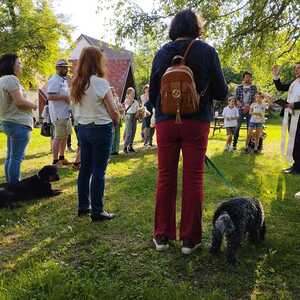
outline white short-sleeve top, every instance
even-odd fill
[[[7,121],[12,122],[30,127],[33,127],[33,119],[32,110],[28,109],[23,109],[17,106],[9,93],[14,91],[19,90],[23,97],[27,98],[25,91],[23,87],[16,76],[12,75],[5,75],[0,78],[0,121]]]
[[[48,95],[52,94],[54,95],[65,96],[69,96],[69,89],[66,77],[62,77],[57,74],[55,74],[49,79],[48,84],[47,91]],[[49,111],[51,120],[53,123],[58,120],[64,119],[68,119],[70,117],[70,113],[71,109],[69,104],[62,100],[60,101],[49,101]]]
[[[88,124],[93,123],[98,125],[102,125],[111,123],[112,119],[108,113],[104,103],[104,98],[110,88],[110,85],[108,81],[93,74],[90,78],[90,82],[89,86],[86,90],[79,104],[74,104],[74,118],[76,123],[81,124]]]

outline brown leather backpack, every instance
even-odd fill
[[[205,93],[207,89],[200,94],[197,91],[193,73],[190,67],[186,66],[186,59],[187,55],[193,44],[197,40],[192,40],[185,51],[184,56],[176,55],[172,60],[172,65],[166,70],[161,79],[160,89],[161,101],[161,113],[168,115],[176,116],[176,123],[181,123],[181,116],[188,114],[194,114],[199,112],[200,106],[200,99]]]

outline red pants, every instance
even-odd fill
[[[182,150],[183,158],[183,180],[182,203],[180,234],[180,239],[183,240],[187,239],[194,243],[200,243],[202,236],[202,205],[204,196],[203,189],[203,184],[204,162],[208,139],[209,129],[210,123],[206,122],[191,120],[183,120],[183,124],[175,124],[175,120],[161,121],[156,125],[158,150],[158,178],[156,196],[155,224],[154,235],[163,235],[172,240],[176,240],[176,208],[177,178],[180,150]]]

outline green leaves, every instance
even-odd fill
[[[24,72],[22,80],[25,85],[29,82],[35,83],[37,73],[48,77],[53,71],[54,63],[61,54],[61,50],[59,44],[62,39],[70,41],[70,34],[71,28],[59,17],[55,15],[47,0],[42,0],[34,1],[32,0],[2,0],[0,8],[0,55],[9,52],[16,52],[20,57],[24,66]]]
[[[145,11],[133,1],[114,0],[110,1],[104,0],[99,0],[103,7],[109,3],[109,7],[114,14],[111,20],[111,27],[112,33],[116,33],[118,41],[122,43],[125,39],[132,41],[135,46],[144,43],[144,37],[149,36],[158,49],[167,39],[167,26],[171,18],[179,11],[186,8],[191,8],[203,16],[206,22],[204,37],[217,48],[221,58],[223,66],[229,67],[238,72],[242,69],[249,69],[257,74],[258,84],[267,90],[271,90],[270,81],[272,84],[271,68],[272,64],[276,63],[280,64],[292,61],[299,51],[300,47],[299,39],[300,35],[300,5],[299,0],[245,0],[241,1],[217,0],[155,0],[152,11]]]

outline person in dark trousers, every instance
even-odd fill
[[[78,134],[80,145],[80,167],[78,179],[78,216],[83,216],[89,214],[91,204],[91,218],[93,222],[113,219],[115,215],[104,210],[104,203],[103,199],[105,187],[105,174],[111,149],[113,123],[118,123],[120,119],[120,115],[115,105],[109,83],[105,78],[104,57],[99,48],[93,47],[87,47],[82,50],[78,66],[78,71],[72,83],[71,94],[74,105],[74,114],[75,122],[78,123]]]
[[[176,210],[177,176],[180,150],[183,155],[183,181],[182,204],[180,231],[180,239],[182,243],[182,254],[190,254],[201,245],[202,233],[203,186],[204,161],[207,146],[210,123],[213,118],[213,99],[225,100],[228,90],[216,50],[206,43],[199,39],[202,27],[200,20],[192,10],[187,9],[178,13],[172,21],[169,32],[170,42],[166,44],[156,53],[152,66],[149,96],[150,101],[155,110],[158,153],[158,175],[156,193],[156,200],[154,234],[153,241],[158,252],[168,249],[169,240],[176,240]],[[161,112],[160,82],[163,74],[170,65],[175,55],[183,55],[188,46],[193,39],[196,39],[187,56],[186,63],[193,71],[196,87],[199,94],[207,88],[205,95],[201,100],[199,113],[188,116],[182,116],[182,124],[175,123],[175,116],[166,115]]]
[[[282,132],[283,132],[282,138],[281,149],[283,154],[291,161],[293,161],[293,165],[284,171],[284,173],[291,174],[300,174],[300,61],[295,66],[295,73],[296,79],[292,82],[287,84],[283,84],[280,79],[280,68],[277,66],[273,66],[272,71],[274,78],[274,83],[278,91],[288,91],[288,96],[287,100],[288,104],[285,106]],[[289,135],[288,140],[288,146],[285,150],[285,143],[287,130]]]
[[[240,128],[244,119],[246,119],[247,129],[248,130],[251,115],[250,117],[249,111],[251,105],[254,101],[255,95],[257,91],[257,90],[256,86],[252,84],[252,74],[249,72],[244,72],[243,75],[243,83],[237,87],[236,92],[237,107],[239,108],[239,114],[240,114],[237,127],[235,129],[233,143],[233,150],[236,150],[237,145],[239,137],[239,134]]]

